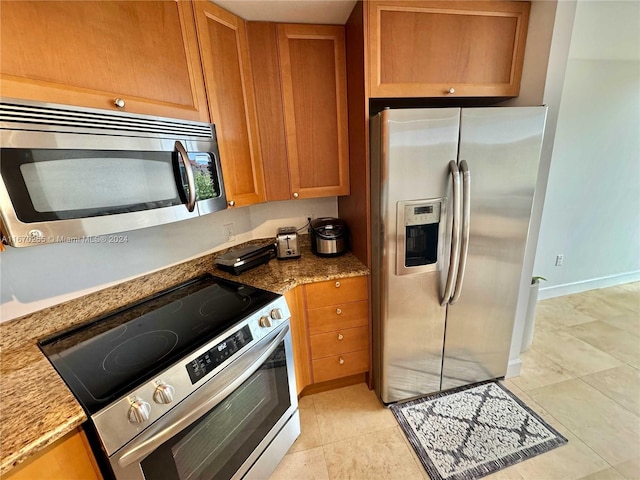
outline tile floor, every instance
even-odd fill
[[[484,478],[495,480],[563,480],[578,479],[589,480],[640,479],[640,312],[640,282],[615,287],[541,301],[538,305],[534,339],[531,349],[522,355],[523,366],[521,376],[505,380],[505,385],[570,440],[567,445]],[[302,433],[269,480],[319,479],[344,480],[422,480],[428,478],[389,410],[381,407],[373,393],[362,384],[303,397],[300,402]]]

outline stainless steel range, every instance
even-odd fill
[[[90,417],[89,429],[95,432],[97,455],[104,459],[103,474],[119,479],[211,479],[268,478],[300,432],[289,322],[290,313],[283,296],[207,275],[165,291],[72,331],[41,341],[41,347]]]

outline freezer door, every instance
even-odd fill
[[[459,154],[459,161],[466,160],[470,174],[470,209],[468,254],[466,258],[466,270],[458,301],[448,307],[442,377],[442,390],[466,384],[502,376],[506,373],[510,345],[535,187],[546,115],[546,107],[501,108],[462,108]]]
[[[372,267],[374,338],[374,380],[376,391],[384,403],[390,403],[439,390],[446,306],[440,306],[440,297],[448,266],[450,223],[449,207],[450,187],[449,161],[456,158],[460,110],[456,108],[436,109],[387,110],[372,120]],[[401,249],[408,259],[399,263],[397,254]],[[432,241],[437,241],[439,246],[433,247]]]

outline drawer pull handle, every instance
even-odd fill
[[[345,361],[344,360],[342,357],[339,357],[339,363],[340,365],[344,364]]]
[[[341,286],[340,282],[338,281],[335,282],[335,287],[338,288]]]
[[[339,332],[337,337],[339,341],[343,340],[344,336],[340,333]]]
[[[341,315],[342,314],[342,310],[340,308],[336,308],[336,313],[337,315]]]

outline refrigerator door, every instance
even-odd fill
[[[461,266],[466,266],[464,281],[458,286],[458,301],[448,307],[442,376],[442,390],[479,381],[504,376],[506,372],[517,299],[528,232],[546,115],[546,107],[499,108],[462,108],[459,154],[459,161],[467,161],[470,181],[470,209],[468,255],[461,259]]]
[[[377,393],[385,404],[440,390],[441,368],[446,307],[439,304],[449,263],[451,219],[450,211],[451,181],[449,162],[457,156],[460,108],[437,109],[386,110],[372,119],[372,268],[374,336],[374,382]],[[406,258],[399,261],[398,254]]]

